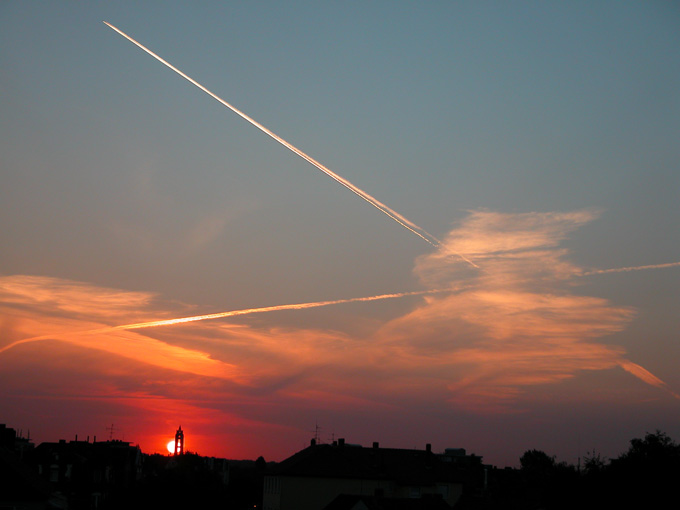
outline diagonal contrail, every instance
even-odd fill
[[[153,57],[165,65],[244,119],[299,156],[333,179],[347,188],[398,223],[434,247],[438,247],[441,243],[437,238],[375,198],[354,185],[305,153],[280,137],[215,94],[128,35],[104,20],[105,24]]]
[[[671,390],[666,383],[641,366],[628,360],[623,360],[619,362],[619,366],[642,381],[652,386],[654,386],[667,391],[677,399],[680,399],[680,395]]]
[[[668,263],[651,265],[647,265],[617,268],[598,270],[594,270],[582,273],[579,275],[583,276],[612,273],[627,272],[643,270],[652,269],[659,269],[664,268],[675,267],[680,266],[680,262],[674,262],[672,263]]]

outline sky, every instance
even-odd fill
[[[54,2],[0,3],[0,420],[38,442],[90,437],[130,440],[146,453],[161,452],[181,424],[188,449],[211,457],[281,460],[309,444],[311,437],[400,448],[464,448],[499,466],[516,465],[524,450],[535,448],[573,464],[593,451],[611,459],[626,450],[630,439],[658,429],[680,440],[679,304],[680,300],[680,8],[672,2],[254,2]],[[332,173],[312,165],[101,22],[112,24]],[[220,316],[184,322],[156,322],[211,314]]]

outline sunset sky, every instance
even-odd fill
[[[318,424],[321,440],[411,448],[463,447],[496,465],[517,465],[522,452],[535,447],[570,463],[594,450],[609,458],[622,453],[631,438],[659,429],[680,441],[680,7],[670,2],[263,2],[2,2],[0,14],[0,422],[29,433],[35,442],[111,435],[140,445],[144,453],[162,452],[181,423],[189,450],[211,456],[281,460],[307,445]],[[431,245],[102,24],[111,23],[271,131],[433,237]],[[244,310],[248,313],[172,324],[142,323]]]

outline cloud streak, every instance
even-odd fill
[[[559,245],[573,231],[598,217],[598,211],[583,210],[565,213],[538,213],[508,214],[486,211],[474,211],[447,235],[437,252],[420,256],[413,270],[424,284],[442,286],[464,278],[469,287],[454,295],[427,297],[424,305],[384,326],[379,334],[385,344],[424,363],[433,360],[450,370],[451,401],[459,405],[487,410],[508,409],[530,387],[572,378],[581,370],[602,370],[621,366],[647,384],[668,389],[657,377],[624,358],[624,350],[617,346],[598,343],[597,339],[622,331],[634,316],[634,309],[615,306],[602,298],[572,295],[568,280],[583,271],[568,261],[568,252]],[[483,272],[474,274],[449,255],[460,250],[485,267]]]
[[[430,290],[406,292],[400,293],[384,294],[373,296],[352,298],[337,300],[323,301],[302,303],[253,308],[178,318],[138,323],[116,326],[110,329],[117,330],[130,330],[173,325],[191,322],[224,318],[251,314],[290,310],[300,310],[357,302],[366,302],[407,297],[446,292],[450,292],[451,289],[436,289]]]
[[[583,371],[602,371],[620,368],[646,384],[678,397],[661,379],[626,357],[625,349],[610,340],[635,318],[635,310],[598,297],[573,294],[573,275],[582,273],[561,245],[569,233],[597,217],[596,212],[506,214],[475,210],[449,232],[438,251],[417,257],[413,270],[426,290],[421,291],[247,309],[186,317],[158,303],[157,296],[38,276],[0,276],[0,311],[5,318],[0,363],[6,369],[43,366],[47,378],[51,370],[92,381],[84,398],[112,399],[140,414],[147,404],[172,411],[195,407],[216,418],[215,423],[244,422],[244,429],[279,427],[311,412],[372,411],[400,414],[405,409],[455,409],[477,414],[519,413],[525,409],[540,390],[578,377]],[[309,327],[281,327],[271,312],[409,297],[418,297],[407,311],[380,324],[351,329],[353,333]],[[450,253],[462,248],[485,267],[478,272]],[[262,314],[258,322],[208,320]],[[29,341],[38,338],[56,340],[38,346]],[[39,379],[40,389],[61,383]],[[67,390],[79,395],[76,382]],[[167,319],[144,320],[153,316]]]
[[[633,266],[629,267],[616,268],[597,270],[593,270],[581,273],[581,276],[585,276],[601,274],[617,273],[626,272],[645,270],[654,269],[658,269],[676,267],[680,267],[680,262],[672,262],[674,263],[669,263],[650,265]]]
[[[134,317],[144,313],[153,301],[154,295],[150,293],[129,292],[49,277],[17,275],[0,278],[0,313],[13,319],[2,337],[16,340],[0,347],[0,354],[13,348],[38,341],[54,340],[89,349],[94,349],[154,366],[211,377],[237,378],[237,371],[233,365],[212,359],[209,353],[168,343],[132,332],[100,327],[103,321]]]
[[[335,300],[301,303],[235,310],[217,313],[141,322],[93,329],[85,331],[68,331],[60,335],[48,334],[22,339],[0,348],[0,353],[20,345],[37,341],[68,337],[70,342],[74,342],[73,337],[113,333],[120,331],[133,330],[175,325],[207,320],[212,320],[238,316],[289,310],[303,310],[341,304],[375,301],[433,294],[452,291],[449,289],[433,289],[431,290],[415,291]],[[4,289],[4,298],[22,304],[33,302],[49,301],[50,287],[58,287],[60,291],[53,294],[57,308],[62,307],[62,298],[69,293],[69,287],[73,295],[65,301],[71,305],[65,310],[74,309],[82,311],[82,303],[84,296],[78,296],[79,292],[88,294],[88,286],[76,282],[70,283],[51,278],[17,276],[10,278],[6,281],[0,280],[0,296]],[[89,287],[89,291],[100,297],[106,296],[105,302],[111,307],[122,306],[127,309],[131,302],[139,305],[148,303],[150,295],[139,293],[129,293],[130,302],[126,298],[127,293],[108,289],[99,290]],[[31,294],[37,287],[42,291]],[[16,296],[12,297],[12,291],[16,292]],[[40,286],[41,280],[45,286]],[[111,351],[120,353],[124,351]],[[33,296],[29,300],[28,295]]]
[[[620,366],[625,370],[649,385],[657,387],[666,391],[673,395],[676,399],[680,399],[680,395],[670,389],[666,383],[644,368],[639,365],[627,360],[625,360],[620,362]]]

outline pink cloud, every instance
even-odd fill
[[[624,357],[624,348],[599,341],[627,327],[635,312],[600,298],[573,294],[572,277],[584,272],[568,260],[569,252],[559,245],[571,232],[598,216],[593,212],[504,214],[477,210],[450,231],[437,251],[418,257],[413,271],[427,289],[448,288],[448,293],[423,296],[410,311],[362,334],[308,328],[256,327],[243,322],[201,321],[139,331],[105,331],[106,327],[180,315],[185,311],[160,307],[153,293],[131,292],[53,278],[22,276],[0,277],[0,304],[8,333],[4,346],[0,346],[0,360],[11,354],[15,360],[29,350],[34,362],[52,366],[61,348],[95,350],[108,361],[97,363],[108,387],[91,386],[105,398],[115,395],[127,407],[163,410],[184,409],[187,399],[210,415],[271,429],[282,413],[310,409],[390,409],[412,405],[451,406],[484,413],[517,412],[532,388],[559,383],[585,370],[603,370],[620,367],[649,384],[663,388],[663,382]],[[36,350],[23,340],[50,339],[49,348]],[[480,266],[475,269],[454,254],[459,252]]]
[[[626,365],[623,348],[596,342],[600,338],[623,330],[635,314],[631,308],[615,306],[601,298],[573,295],[569,279],[582,271],[567,260],[568,252],[558,245],[569,233],[598,216],[593,212],[504,214],[477,210],[448,234],[438,252],[419,257],[413,272],[428,286],[459,285],[463,278],[466,286],[444,297],[432,296],[411,312],[384,325],[378,335],[384,345],[401,353],[404,364],[410,359],[419,364],[429,363],[449,369],[448,386],[455,404],[477,409],[494,410],[507,409],[531,386],[555,383],[574,376],[581,370],[601,370]],[[450,253],[461,253],[479,265],[477,274]],[[629,369],[633,374],[651,384],[651,379]]]

